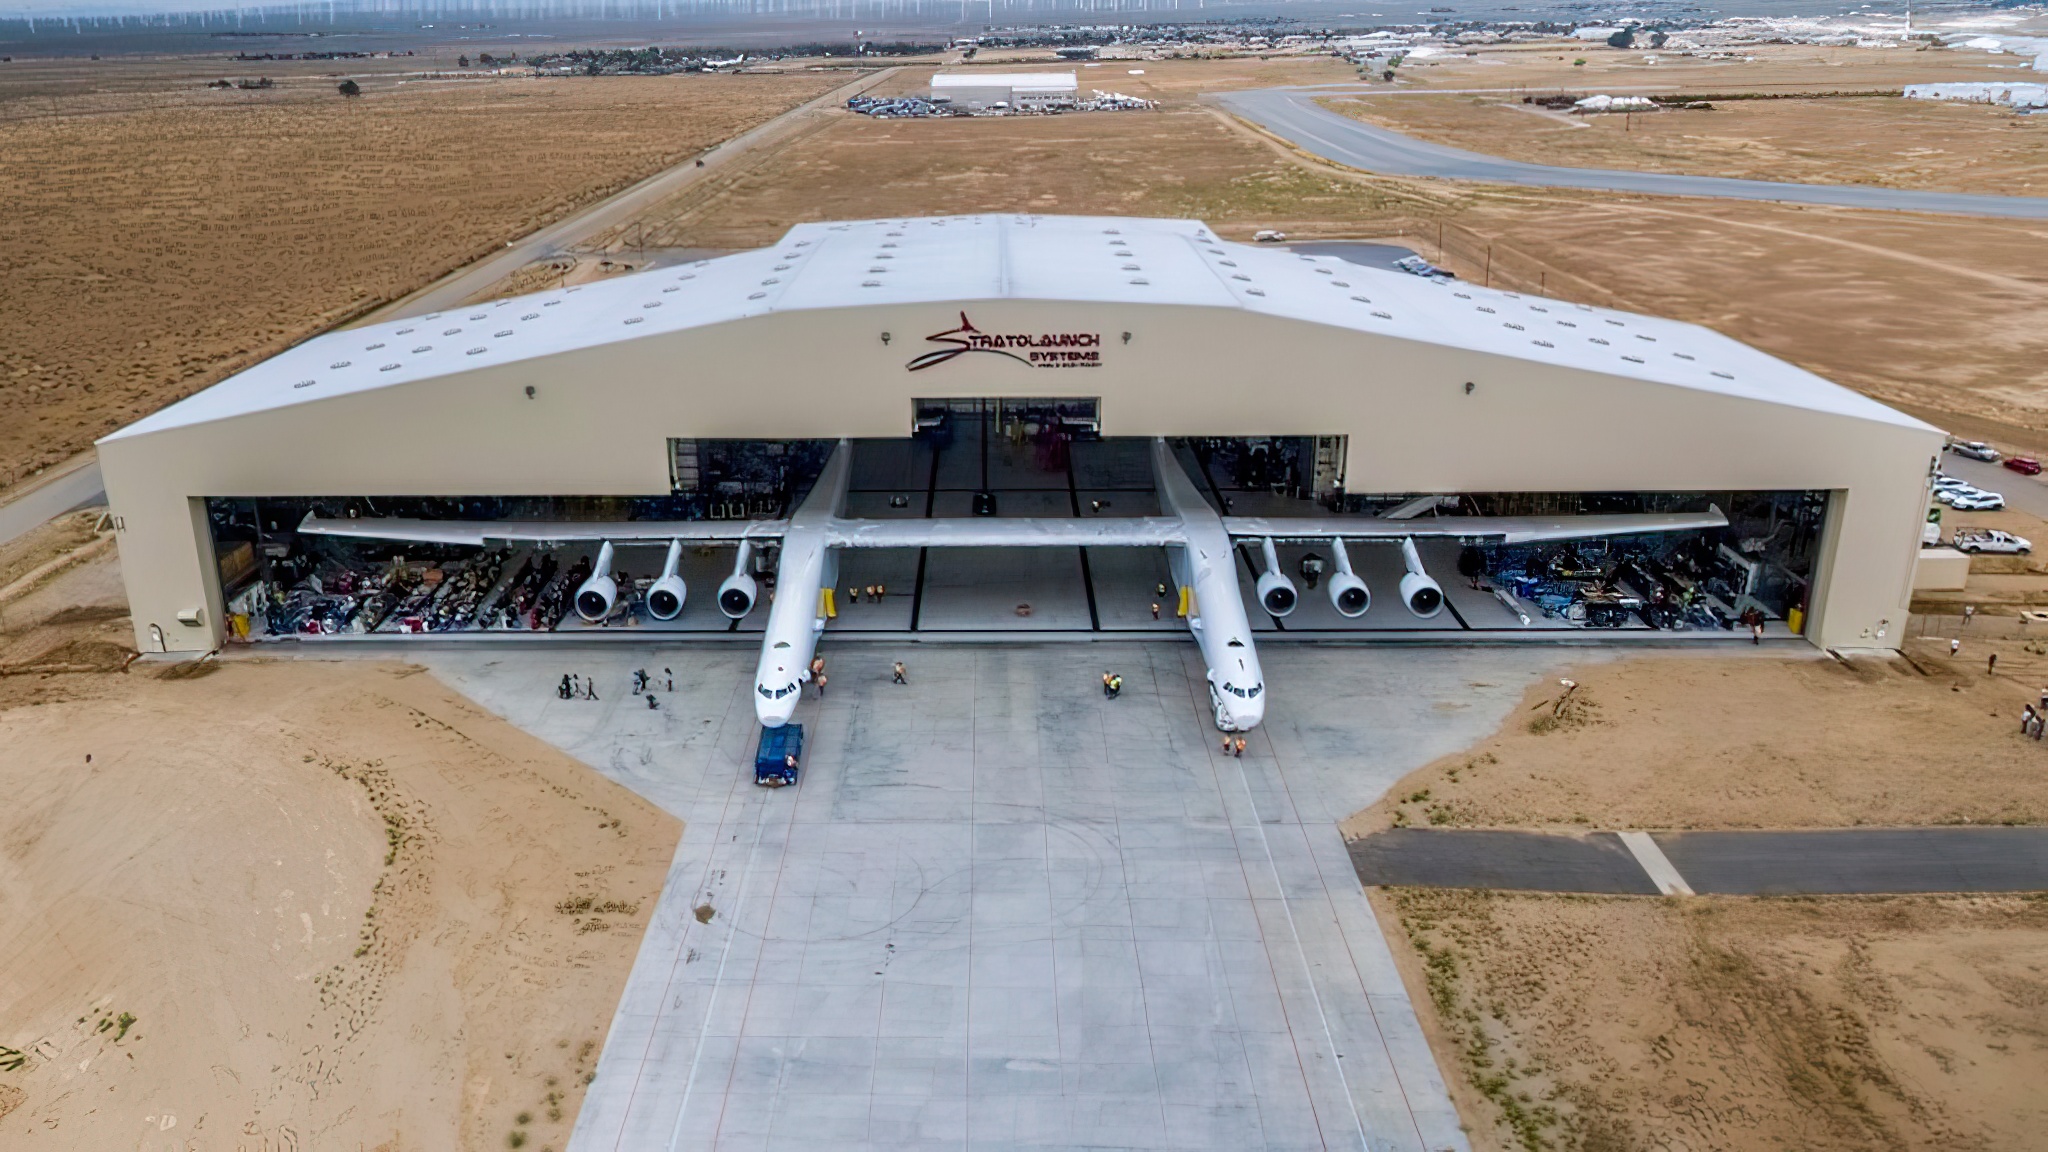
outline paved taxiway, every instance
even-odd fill
[[[741,647],[565,646],[507,651],[436,645],[414,655],[459,690],[687,820],[686,830],[578,1122],[572,1149],[1088,1147],[1465,1149],[1468,1145],[1336,825],[1412,769],[1489,733],[1558,654],[1521,648],[1398,650],[1293,646],[1265,657],[1274,706],[1241,760],[1220,756],[1193,646],[1182,641],[924,646],[828,642],[830,698],[802,704],[808,747],[800,786],[771,792],[751,784],[753,651]],[[633,668],[668,664],[678,675],[659,712],[619,690]],[[602,702],[556,700],[553,683],[567,670],[597,675]],[[1109,667],[1126,677],[1122,699],[1104,701],[1097,677]],[[889,662],[908,659],[910,686],[889,683]]]
[[[2048,199],[1937,192],[1853,185],[1814,185],[1622,170],[1566,168],[1508,160],[1422,141],[1330,111],[1315,102],[1320,97],[1342,94],[1338,90],[1267,89],[1224,94],[1217,98],[1234,113],[1324,159],[1358,169],[1385,174],[1635,193],[1803,203],[1856,208],[2039,219],[2048,219]]]
[[[1933,827],[1925,828],[1661,832],[1648,837],[1693,893],[1730,895],[1867,894],[2048,891],[2048,827]],[[1387,830],[1352,842],[1349,852],[1364,884],[1622,894],[1656,894],[1660,889],[1619,835],[1607,831],[1582,835],[1507,831],[1416,828]]]

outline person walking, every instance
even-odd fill
[[[599,698],[595,691],[594,683],[594,679],[590,678],[586,678],[585,683],[586,694],[585,699],[596,702]]]
[[[864,589],[867,602],[871,603],[876,601],[876,589],[874,585],[867,585]]]
[[[663,669],[665,680],[665,691],[673,692],[673,675],[671,670],[666,665]]]
[[[1160,582],[1156,585],[1155,594],[1162,599],[1166,597],[1168,590],[1166,583]]]
[[[824,656],[814,656],[810,666],[810,670],[814,678],[824,673],[826,665]]]
[[[1221,737],[1221,747],[1222,753],[1226,756],[1231,756],[1233,748],[1233,741],[1230,734],[1226,733]]]
[[[821,701],[824,697],[828,681],[828,677],[821,671],[815,676],[818,692],[818,696]]]
[[[1120,674],[1116,674],[1111,677],[1110,686],[1110,695],[1112,699],[1119,697],[1124,683]]]
[[[1111,695],[1112,673],[1106,670],[1102,676],[1102,684],[1104,697],[1108,699]]]
[[[1998,657],[1997,653],[1994,652],[1988,655],[1987,666],[1987,675],[1995,675],[1995,670]]]
[[[878,583],[875,587],[875,594],[876,602],[880,603],[886,595],[886,586]]]
[[[1951,658],[1958,656],[1960,647],[1960,639],[1951,639]]]
[[[1160,618],[1161,607],[1159,603],[1155,601],[1150,604],[1151,617],[1156,621]]]
[[[892,672],[892,682],[901,685],[907,685],[905,665],[900,661],[893,663]]]
[[[2023,735],[2029,735],[2036,720],[2037,714],[2033,704],[2029,703],[2023,706],[2021,731]]]
[[[645,697],[649,710],[658,710],[657,698],[653,693],[647,693]]]
[[[1234,745],[1234,754],[1236,758],[1242,758],[1247,746],[1247,740],[1241,735],[1236,738]]]
[[[558,686],[558,698],[565,699],[570,699],[572,695],[572,688],[569,675],[564,673]],[[2048,692],[2044,692],[2044,699],[2048,699]]]

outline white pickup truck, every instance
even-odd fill
[[[1953,548],[1968,553],[2030,554],[2031,542],[2025,538],[1999,530],[1977,529],[1958,529],[1952,538]]]

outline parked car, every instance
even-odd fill
[[[1989,462],[1994,462],[2000,459],[2001,454],[1984,443],[1976,441],[1956,441],[1948,444],[1948,450],[1964,457]]]
[[[1254,238],[1255,242],[1274,243],[1285,241],[1287,233],[1277,230],[1260,230],[1255,233]]]
[[[1997,493],[1979,491],[1955,495],[1948,503],[1959,510],[1972,511],[1990,511],[2001,510],[2006,506],[2003,497]]]
[[[2005,468],[2026,475],[2039,475],[2042,471],[2042,466],[2036,458],[2025,456],[2013,456],[2005,459],[2003,463]]]
[[[2030,553],[2031,543],[2025,538],[1998,530],[1974,529],[1958,529],[1953,538],[1953,546],[1961,551],[1969,553],[1999,553],[2024,555]]]
[[[1969,490],[1975,488],[1969,482],[1953,477],[1937,474],[1930,486],[1936,491],[1946,491]]]

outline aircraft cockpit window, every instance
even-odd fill
[[[764,685],[757,685],[757,690],[759,694],[765,698],[774,699],[778,694],[772,692],[769,688]]]
[[[1255,698],[1261,694],[1263,690],[1263,684],[1257,684],[1250,688],[1246,694],[1248,698]]]

